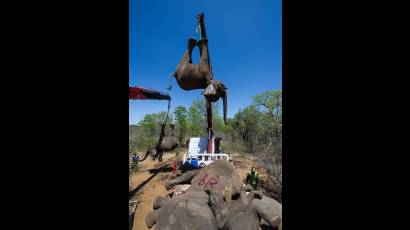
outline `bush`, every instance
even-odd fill
[[[269,144],[265,150],[259,158],[260,163],[267,169],[268,177],[267,182],[263,186],[268,194],[280,202],[282,202],[282,147],[282,143],[281,138],[272,138]]]

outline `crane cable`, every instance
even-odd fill
[[[163,124],[166,125],[168,119],[170,108],[170,104],[171,100],[168,100],[168,107],[166,115],[165,120]]]
[[[167,119],[168,121],[168,116],[170,109],[170,107],[171,97],[168,101],[168,107],[166,116],[164,124],[166,125]],[[170,77],[169,81],[168,88],[166,88],[168,91],[168,95],[169,95],[172,88],[172,80]]]

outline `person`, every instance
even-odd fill
[[[256,189],[258,181],[259,180],[258,173],[254,167],[253,166],[251,172],[248,173],[246,179],[246,183],[251,185],[254,189]]]
[[[164,153],[163,149],[159,149],[158,151],[157,149],[158,154],[157,158],[158,156],[158,161],[161,162],[163,161],[162,157],[163,155],[163,151]]]
[[[138,155],[134,153],[134,155],[132,157],[132,171],[134,172],[138,165],[139,157]]]

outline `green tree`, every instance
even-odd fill
[[[253,96],[253,103],[264,112],[269,115],[269,117],[265,117],[264,121],[269,125],[267,127],[272,131],[274,136],[277,137],[281,136],[282,128],[282,90],[272,90]]]
[[[215,136],[222,136],[223,134],[225,124],[224,123],[223,118],[220,112],[219,107],[219,101],[216,101],[218,102],[212,103],[212,120],[213,128]],[[204,106],[206,106],[206,102],[204,98],[203,102]],[[206,122],[206,124],[204,128],[206,132],[207,130],[207,124]],[[206,107],[204,107],[205,109],[206,112]],[[207,122],[207,119],[206,121]]]
[[[250,105],[244,109],[237,112],[234,117],[233,126],[234,130],[237,132],[248,149],[248,151],[254,151],[255,144],[260,127],[258,121],[260,114],[260,112],[255,105]]]
[[[206,134],[206,110],[205,106],[204,101],[200,100],[195,100],[191,105],[188,110],[188,119],[190,134],[192,136],[202,136]]]
[[[184,106],[179,106],[175,108],[174,112],[175,118],[178,134],[178,139],[181,144],[185,142],[185,139],[188,133],[189,126],[188,123],[188,112]]]
[[[260,108],[264,116],[262,116],[260,120],[263,124],[264,129],[262,129],[263,138],[267,144],[260,158],[260,162],[266,167],[268,174],[267,187],[267,192],[281,202],[282,184],[282,90],[272,90],[259,94],[254,97],[254,104]]]
[[[159,112],[161,113],[146,114],[142,120],[135,126],[130,126],[129,141],[129,151],[134,152],[137,150],[145,151],[149,147],[155,146],[158,140],[161,128],[160,124],[164,123],[166,116],[166,112]],[[168,122],[173,122],[172,114],[169,114]],[[167,126],[166,131],[169,131],[169,126]]]
[[[190,108],[188,113],[192,115],[189,120],[194,123],[189,123],[194,125],[191,130],[195,131],[191,134],[196,135],[207,135],[207,130],[208,126],[207,121],[207,113],[206,102],[205,98],[202,99],[194,100]],[[220,113],[219,108],[219,104],[219,102],[212,103],[212,116],[213,128],[215,132],[216,135],[222,135],[221,131],[222,132],[224,124],[223,119]]]
[[[268,113],[273,117],[281,117],[282,115],[282,90],[270,90],[272,91],[267,91],[260,94],[254,96],[253,99],[254,103],[258,106],[260,106]]]
[[[226,141],[230,140],[230,142],[234,142],[234,138],[235,138],[233,126],[232,126],[234,118],[227,118],[227,123],[222,125],[221,127],[221,131],[224,136],[224,138]]]

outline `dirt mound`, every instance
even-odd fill
[[[237,170],[243,180],[244,181],[245,181],[247,174],[247,173],[251,171],[252,167],[255,167],[259,175],[259,181],[263,183],[262,181],[267,180],[267,172],[266,168],[265,168],[258,163],[257,164],[256,160],[250,157],[236,157],[233,161],[233,163]]]
[[[171,164],[175,158],[175,152],[171,152],[169,153],[165,153],[163,157],[163,162],[153,161],[149,159],[145,161],[140,163],[140,169],[138,172],[131,176],[130,185],[130,190],[133,191],[137,188],[141,187],[133,196],[137,198],[138,202],[138,205],[135,211],[133,222],[133,230],[144,230],[148,229],[145,224],[145,217],[152,209],[152,205],[155,197],[160,195],[161,196],[165,196],[169,193],[165,189],[164,185],[164,181],[168,180],[172,173],[172,164]],[[161,168],[166,170],[161,171],[157,169]],[[171,169],[169,172],[167,169]]]

